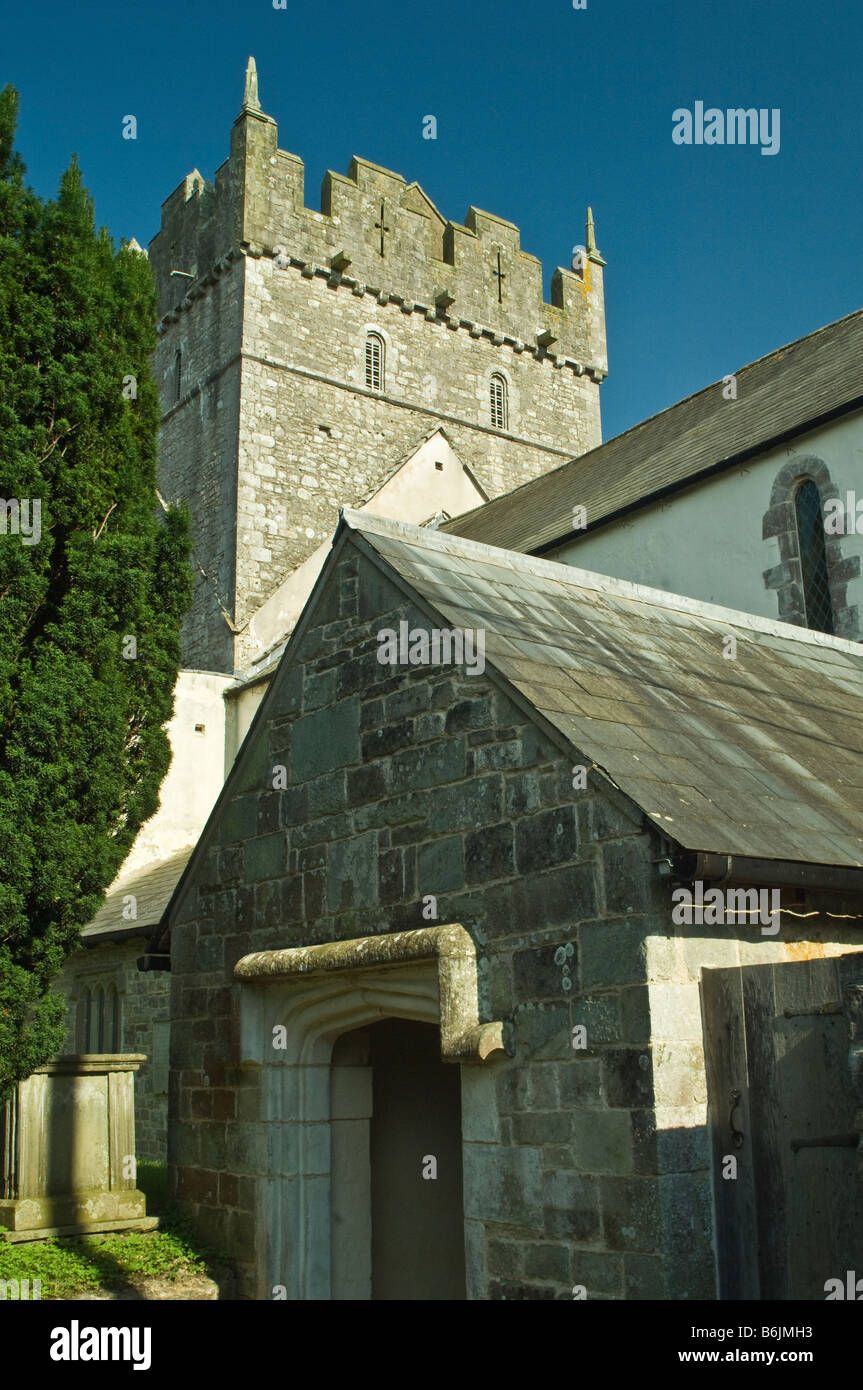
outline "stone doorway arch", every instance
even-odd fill
[[[278,1288],[288,1300],[332,1299],[332,1151],[331,1065],[333,1046],[343,1034],[389,1017],[434,1024],[439,1029],[442,1061],[475,1065],[505,1053],[502,1022],[479,1022],[476,953],[472,938],[459,923],[419,930],[250,955],[237,962],[234,975],[242,984],[240,1033],[243,1065],[260,1067],[260,1152],[266,1155],[266,1173],[258,1179],[256,1246],[258,1298],[270,1300]],[[470,1088],[465,1088],[463,1107],[477,1102]]]

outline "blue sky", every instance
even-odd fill
[[[0,0],[0,83],[11,81],[22,93],[18,145],[37,191],[52,194],[73,150],[77,153],[101,223],[146,245],[158,228],[160,204],[195,165],[208,178],[227,156],[230,126],[240,106],[246,56],[256,54],[262,105],[279,123],[279,144],[305,161],[307,201],[314,205],[325,169],[344,171],[354,153],[420,181],[444,215],[460,222],[471,203],[517,223],[524,248],[542,259],[546,281],[583,238],[585,206],[592,204],[606,269],[609,376],[601,391],[605,439],[763,354],[863,305],[863,118],[863,9],[847,0],[740,0],[591,0],[578,12],[569,0],[435,0],[435,4],[287,0],[287,10],[274,10],[271,0],[166,0],[22,4]],[[762,155],[758,146],[677,146],[671,140],[673,109],[714,106],[781,109],[781,146],[776,156]],[[122,140],[122,116],[137,116],[138,140]],[[438,140],[422,139],[422,116],[437,116]]]

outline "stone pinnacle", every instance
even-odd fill
[[[243,109],[261,110],[258,92],[258,83],[256,65],[254,57],[250,55],[245,76],[245,85]]]

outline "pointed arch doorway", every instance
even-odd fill
[[[464,1298],[464,1225],[461,1215],[461,1141],[458,1064],[482,1063],[505,1052],[502,1023],[479,1023],[475,947],[469,934],[458,924],[252,955],[237,963],[234,977],[246,983],[241,995],[241,1041],[244,1063],[259,1070],[259,1152],[266,1170],[258,1179],[256,1262],[258,1297],[270,1299],[278,1286],[288,1299]],[[446,1237],[439,1240],[433,1260],[421,1269],[421,1245],[437,1203],[447,1219]],[[421,1115],[422,1086],[431,1086],[435,1099],[426,1117]],[[434,1036],[436,1067],[455,1076],[443,1081],[431,1065],[430,1034]],[[437,1159],[437,1178],[421,1176],[428,1158]],[[402,1020],[429,1030],[409,1035],[400,1031]],[[447,1183],[441,1184],[441,1158],[447,1165]],[[433,1190],[419,1196],[418,1182]],[[372,1038],[375,1024],[388,1025]],[[446,1293],[426,1293],[432,1285]]]

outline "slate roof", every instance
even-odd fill
[[[83,940],[123,932],[131,937],[158,925],[176,886],[193,852],[193,846],[188,846],[168,858],[144,865],[138,871],[124,874],[123,869],[107,892],[105,900],[95,917],[80,933]],[[135,921],[123,919],[123,897],[132,893],[137,898]]]
[[[486,630],[486,660],[589,762],[598,766],[658,827],[685,849],[841,866],[863,867],[863,648],[856,643],[543,560],[345,509],[341,526],[351,528],[361,548],[384,561],[451,626]],[[736,659],[725,658],[727,636],[737,639]]]
[[[863,407],[863,310],[859,310],[738,370],[736,400],[723,399],[721,382],[713,384],[572,461],[475,510],[453,519],[442,528],[450,533],[524,552],[540,552],[572,535],[573,506],[585,506],[588,526],[575,537],[610,519],[749,458],[785,440],[852,409]]]

